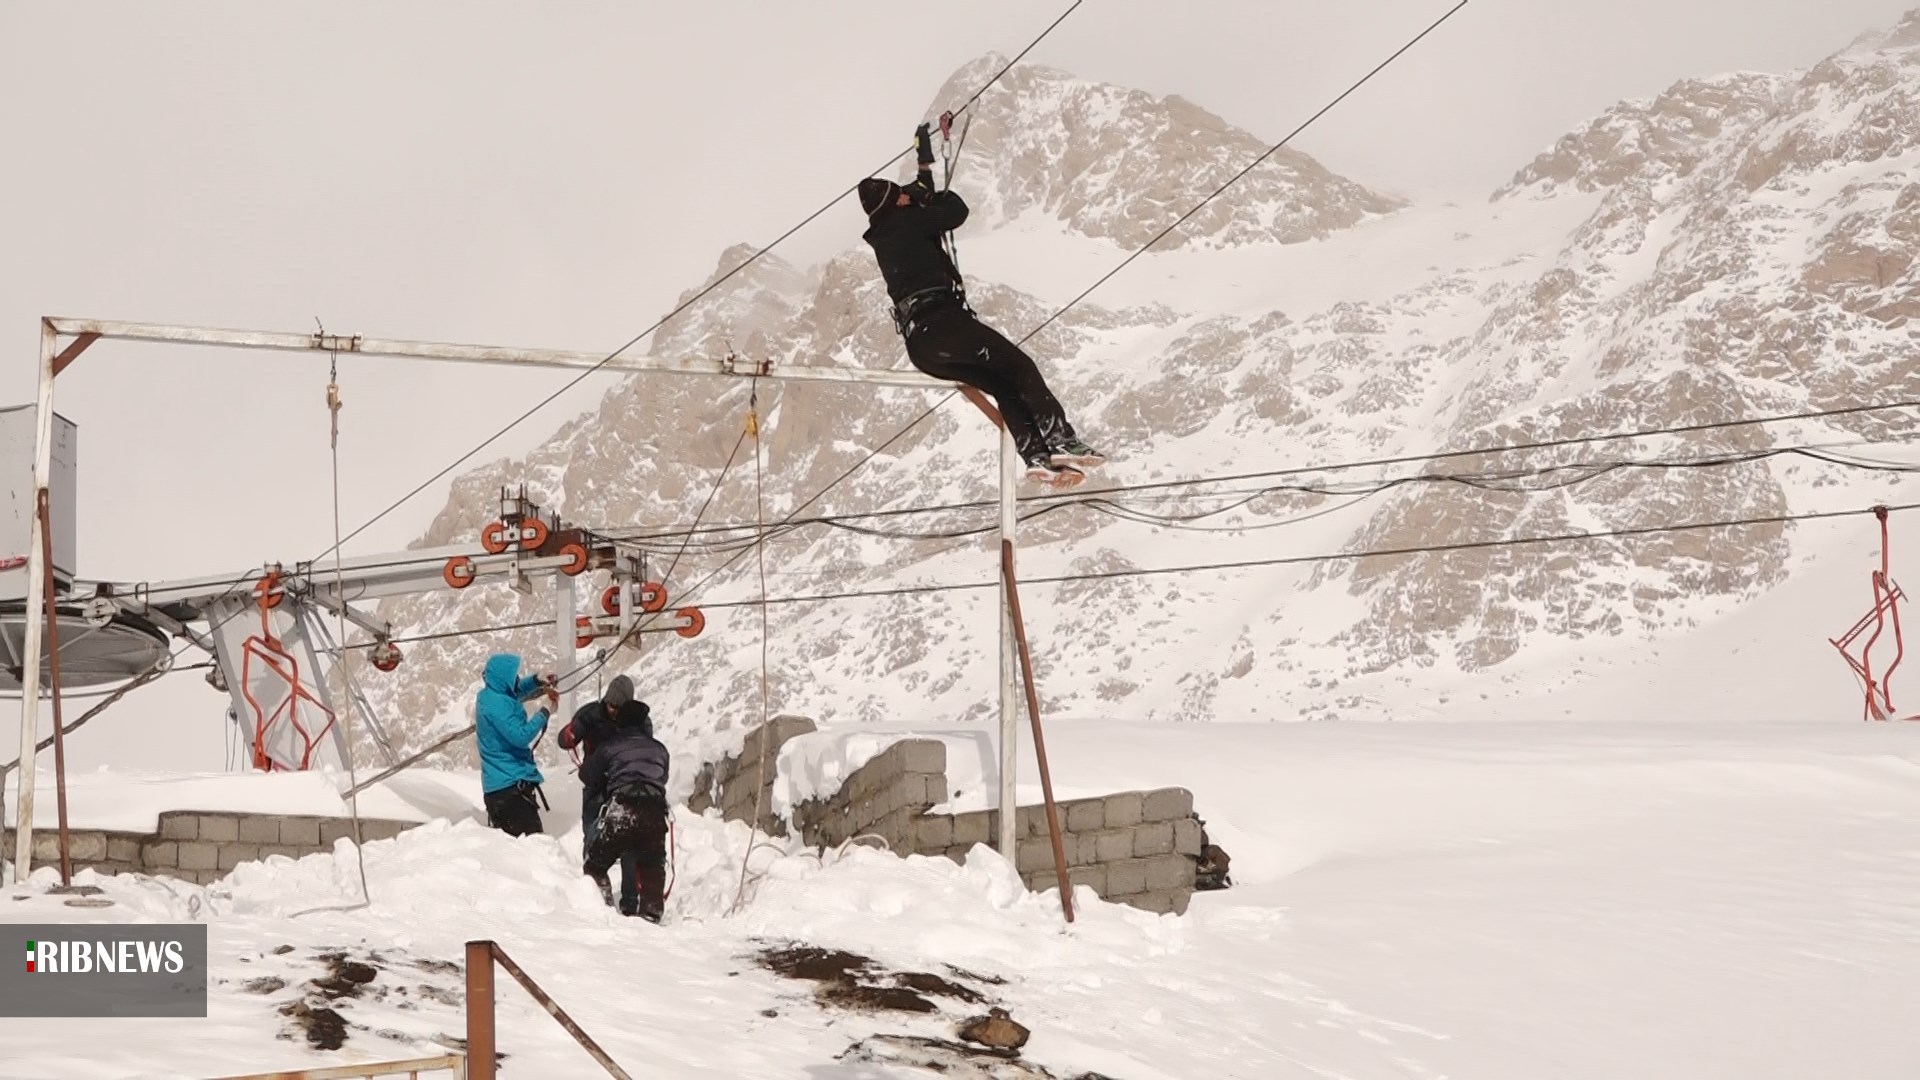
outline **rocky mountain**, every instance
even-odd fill
[[[1560,545],[1465,547],[1528,536],[1779,514],[1817,489],[1868,484],[1858,474],[1768,460],[1722,467],[1584,468],[1626,454],[1674,460],[1790,442],[1890,438],[1906,417],[1888,413],[1790,429],[1736,427],[1674,438],[1195,485],[1199,478],[1636,430],[1915,397],[1920,381],[1911,320],[1919,312],[1920,12],[1802,73],[1684,80],[1650,101],[1625,102],[1559,140],[1478,208],[1404,207],[1296,154],[1278,155],[1140,262],[1246,286],[1232,309],[1077,305],[1027,343],[1085,431],[1122,454],[1103,471],[1114,485],[1161,485],[1074,507],[1027,500],[1020,561],[1044,709],[1052,713],[1178,720],[1393,716],[1384,685],[1483,674],[1488,696],[1529,653],[1632,647],[1761,598],[1793,572],[1793,536],[1779,524]],[[464,542],[491,516],[499,486],[527,482],[573,521],[629,535],[681,595],[703,580],[709,629],[693,641],[655,634],[640,657],[622,656],[668,730],[686,736],[756,720],[760,710],[760,563],[736,542],[830,486],[809,517],[992,500],[995,442],[979,415],[956,399],[914,424],[939,397],[926,393],[659,375],[627,382],[529,456],[467,473],[421,544]],[[994,510],[982,506],[803,527],[765,544],[769,708],[822,718],[951,721],[989,717],[997,705]],[[1266,147],[1193,105],[1020,66],[980,99],[955,183],[977,210],[960,243],[1014,222],[1037,261],[1053,235],[1139,245]],[[811,269],[764,257],[661,330],[653,351],[879,367],[905,365],[868,252],[852,248]],[[551,663],[550,629],[421,644],[375,695],[406,743],[460,720],[485,653],[507,647]],[[1425,281],[1394,294],[1303,305],[1290,285],[1349,241],[1381,256],[1437,267]],[[497,589],[388,602],[386,618],[427,632],[548,618],[550,601]],[[983,317],[1017,339],[1053,310],[970,265],[970,292]],[[1415,481],[1370,494],[1341,484],[1555,466],[1570,468],[1512,480],[1540,491]],[[1158,569],[1321,554],[1452,546],[1452,550],[1183,573]],[[986,56],[956,73],[936,101],[952,102],[1005,62]],[[1420,248],[1441,213],[1464,223],[1444,247]],[[746,531],[659,538],[695,518]],[[740,439],[754,394],[761,439]],[[890,594],[807,603],[796,599],[846,591]],[[717,277],[753,250],[736,246],[718,260]]]

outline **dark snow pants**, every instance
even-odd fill
[[[584,872],[596,881],[604,881],[610,868],[625,856],[631,856],[636,864],[638,883],[638,914],[657,922],[664,909],[665,870],[668,809],[664,795],[655,790],[635,794],[619,793],[608,800],[599,815],[597,827],[584,864]]]
[[[1060,403],[1052,393],[1032,357],[998,332],[981,322],[955,301],[915,313],[904,342],[911,363],[928,375],[965,384],[992,396],[1024,460],[1076,435]]]
[[[511,786],[483,794],[483,799],[489,825],[515,837],[544,833],[539,811],[539,786],[528,781],[520,781]]]

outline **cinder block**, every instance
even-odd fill
[[[108,836],[107,841],[107,857],[115,862],[126,863],[136,867],[140,865],[140,842],[137,838],[129,836]]]
[[[280,824],[277,818],[264,815],[249,815],[238,820],[238,838],[241,842],[253,844],[276,844],[280,842]]]
[[[1201,854],[1202,844],[1202,829],[1198,819],[1191,817],[1176,819],[1172,824],[1174,829],[1174,849],[1177,853],[1196,858]]]
[[[914,801],[919,807],[931,807],[948,801],[950,795],[944,773],[922,775],[918,777],[920,789]]]
[[[916,739],[894,744],[902,750],[904,770],[908,772],[939,775],[944,777],[946,770],[946,744],[940,740]]]
[[[1018,836],[1027,838],[1047,836],[1048,832],[1044,806],[1023,806],[1016,809],[1016,829]]]
[[[90,832],[69,832],[69,857],[76,861],[98,861],[107,858],[108,841],[104,833]]]
[[[215,870],[219,864],[219,846],[207,841],[181,842],[178,847],[178,866],[184,870]]]
[[[992,843],[994,838],[990,834],[990,824],[987,813],[980,811],[975,811],[953,816],[952,843],[969,846],[979,843]]]
[[[156,871],[178,867],[179,841],[150,841],[141,848],[141,863],[150,870]]]
[[[291,859],[297,859],[311,853],[289,845],[262,845],[259,850],[259,857],[263,860],[273,856],[284,856]]]
[[[175,841],[187,841],[199,839],[199,816],[189,813],[167,812],[159,815],[159,825],[158,838],[162,840]]]
[[[1123,898],[1122,902],[1142,910],[1155,913],[1169,913],[1173,906],[1173,898],[1170,893],[1151,891],[1136,894]]]
[[[218,868],[222,870],[230,870],[241,863],[256,860],[259,855],[259,846],[254,844],[238,843],[218,844]]]
[[[1063,839],[1063,851],[1070,866],[1082,866],[1093,865],[1099,861],[1098,850],[1097,833],[1068,833]]]
[[[318,847],[322,850],[330,850],[341,839],[351,839],[351,823],[344,819],[329,818],[318,821],[319,842]]]
[[[1129,859],[1106,864],[1108,879],[1108,892],[1104,895],[1111,899],[1128,896],[1146,891],[1148,887],[1148,865],[1146,860]]]
[[[1174,892],[1171,897],[1171,913],[1178,915],[1184,915],[1188,909],[1193,892],[1190,888]]]
[[[316,849],[320,847],[320,823],[318,819],[307,817],[288,817],[279,820],[279,843],[292,846],[301,846]]]
[[[1164,788],[1145,793],[1143,800],[1143,819],[1150,822],[1165,821],[1191,816],[1193,812],[1192,795],[1190,791],[1180,788]]]
[[[200,814],[199,819],[199,840],[221,843],[237,841],[239,836],[238,817],[230,815]]]
[[[1082,886],[1090,887],[1098,894],[1104,896],[1107,886],[1107,872],[1105,867],[1100,865],[1071,867],[1068,876],[1070,885],[1076,889]]]
[[[926,851],[946,848],[953,845],[954,841],[953,817],[946,815],[928,815],[918,818],[915,837],[917,850]]]
[[[956,845],[948,847],[943,854],[957,863],[965,864],[970,847]]]
[[[1097,850],[1096,859],[1101,862],[1109,863],[1132,859],[1134,835],[1131,828],[1105,830],[1098,833],[1090,834],[1085,839],[1092,840]]]
[[[32,847],[34,861],[43,865],[55,864],[60,858],[58,832],[42,830],[34,832]]]
[[[1147,861],[1147,888],[1152,891],[1191,890],[1194,884],[1195,866],[1193,860],[1181,855],[1163,855]]]
[[[1138,824],[1143,820],[1144,806],[1144,798],[1141,792],[1127,792],[1109,796],[1105,801],[1104,820],[1106,828],[1126,828]]]
[[[1016,856],[1016,869],[1023,875],[1045,869],[1050,872],[1054,866],[1052,848],[1044,841],[1018,841]]]
[[[1173,826],[1171,822],[1153,822],[1136,827],[1134,831],[1134,841],[1133,852],[1134,856],[1144,858],[1171,854],[1174,850]]]
[[[1104,827],[1104,800],[1095,799],[1079,801],[1065,805],[1065,827],[1074,832],[1094,832]]]
[[[396,838],[413,827],[414,823],[392,819],[362,819],[362,836],[369,841],[379,839],[383,840]]]

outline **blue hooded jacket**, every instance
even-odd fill
[[[549,713],[544,706],[529,718],[522,703],[541,689],[536,676],[519,677],[520,657],[514,654],[493,654],[484,665],[483,686],[477,695],[475,715],[476,738],[481,765],[483,793],[489,794],[525,780],[537,784],[544,779],[535,764],[532,748],[548,725]]]

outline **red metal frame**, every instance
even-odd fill
[[[268,605],[263,598],[261,606],[262,633],[248,637],[242,647],[241,694],[248,704],[255,720],[252,744],[253,766],[264,771],[276,771],[277,765],[265,752],[264,737],[267,728],[286,714],[289,721],[304,743],[298,770],[307,770],[314,749],[331,729],[336,720],[334,712],[304,688],[300,680],[298,662],[272,633],[267,615]],[[286,700],[269,715],[250,690],[250,677],[256,655],[272,673],[288,682],[292,689]],[[300,723],[294,706],[302,699],[310,702],[326,716],[326,722],[318,732],[310,735]]]
[[[1897,603],[1906,597],[1890,576],[1890,550],[1887,506],[1878,506],[1873,509],[1881,527],[1881,565],[1871,576],[1874,600],[1872,609],[1838,639],[1829,639],[1864,685],[1863,721],[1920,720],[1920,716],[1895,717],[1888,682],[1904,656],[1904,642]],[[1889,620],[1892,624],[1896,652],[1892,661],[1876,680],[1872,669],[1871,652]],[[1870,626],[1872,630],[1857,658],[1848,650]]]

